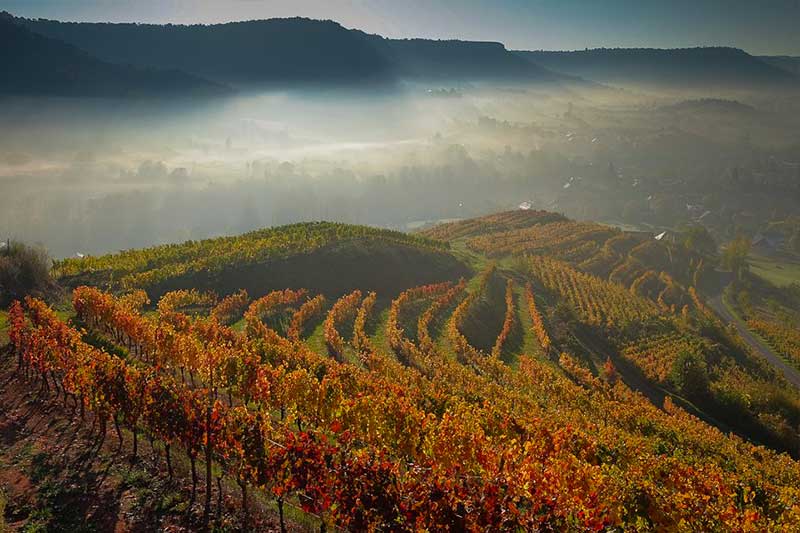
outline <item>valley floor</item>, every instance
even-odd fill
[[[787,258],[752,255],[749,258],[750,269],[755,274],[778,287],[790,285],[793,283],[800,283],[800,264],[795,260],[791,260]]]

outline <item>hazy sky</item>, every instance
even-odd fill
[[[393,37],[453,38],[500,41],[515,49],[578,49],[598,47],[679,47],[717,45],[736,46],[756,54],[781,54],[800,55],[800,0],[348,0],[0,0],[0,7],[16,15],[80,21],[207,23],[289,16],[302,16],[337,20],[345,26]]]

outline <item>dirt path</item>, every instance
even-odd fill
[[[791,383],[800,389],[800,372],[795,368],[791,366],[787,363],[766,344],[751,333],[744,322],[737,316],[734,315],[724,303],[721,294],[708,299],[708,303],[723,320],[734,325],[743,339],[750,347],[763,357]]]

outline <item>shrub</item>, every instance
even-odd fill
[[[704,396],[708,393],[709,383],[706,361],[701,355],[690,351],[682,351],[676,358],[673,364],[670,376],[671,381],[677,389],[690,398],[696,398]]]
[[[51,261],[46,251],[40,247],[32,247],[20,242],[10,241],[0,248],[0,305],[4,306],[16,299],[20,299],[27,295],[42,297],[53,291],[55,286],[50,274]]]

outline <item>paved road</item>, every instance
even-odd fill
[[[708,299],[708,304],[726,321],[734,325],[745,342],[761,355],[779,371],[791,383],[800,389],[800,371],[787,363],[768,346],[749,331],[743,321],[732,314],[724,304],[722,300],[722,295],[718,295]]]

